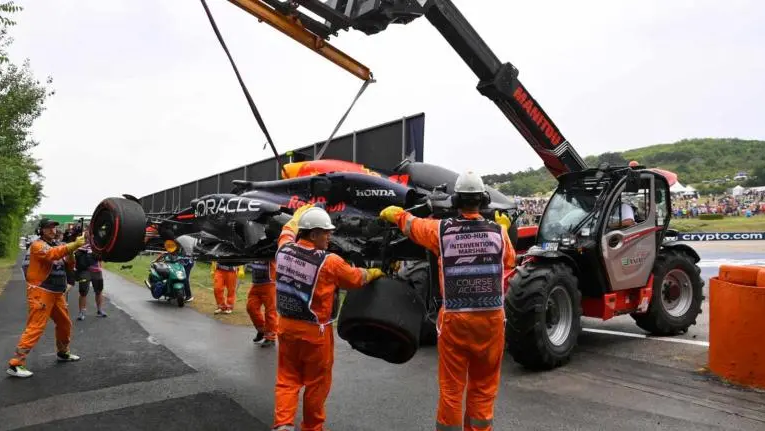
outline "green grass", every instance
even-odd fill
[[[214,311],[217,307],[213,291],[213,281],[209,263],[197,262],[192,269],[190,276],[190,283],[194,301],[185,305],[210,316],[224,323],[242,326],[253,326],[246,310],[247,295],[250,285],[248,278],[240,279],[236,295],[236,302],[233,313],[228,315],[213,315]],[[128,263],[116,263],[108,262],[104,263],[104,268],[137,284],[136,288],[145,290],[147,297],[151,299],[151,294],[145,286],[144,281],[148,275],[149,267],[155,256],[139,256]],[[106,286],[106,292],[108,292],[108,286]]]
[[[213,282],[210,270],[211,264],[204,262],[197,262],[191,272],[190,276],[192,293],[195,300],[186,305],[202,313],[207,314],[224,323],[241,326],[252,326],[252,323],[246,311],[247,294],[250,286],[248,272],[244,279],[239,279],[239,286],[237,290],[237,301],[233,313],[229,315],[214,315],[213,311],[217,308],[213,291]],[[144,281],[148,274],[150,264],[155,256],[139,256],[128,263],[120,263],[104,262],[104,268],[129,280],[136,283],[138,288],[146,290],[146,295],[151,299],[151,294],[145,286]],[[345,291],[340,290],[340,304],[344,303]],[[105,291],[109,292],[107,286]]]
[[[4,258],[0,258],[0,293],[1,295],[6,285],[10,279],[15,265],[16,259],[15,257],[6,257]]]
[[[10,279],[15,266],[16,260],[19,252],[19,248],[14,248],[8,256],[0,257],[0,293],[1,295]]]
[[[671,221],[670,227],[681,232],[732,232],[739,231],[744,232],[761,231],[765,232],[765,216],[760,215],[748,218],[744,217],[726,217],[720,220],[679,219],[674,217]]]

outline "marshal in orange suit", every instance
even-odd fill
[[[450,430],[480,431],[492,430],[494,403],[498,392],[504,347],[504,298],[515,262],[515,252],[508,236],[509,218],[495,213],[495,222],[484,219],[478,212],[490,202],[482,178],[473,172],[465,172],[457,178],[451,203],[461,212],[458,217],[441,220],[416,218],[399,207],[388,207],[380,213],[381,218],[396,224],[408,237],[437,255],[439,260],[440,286],[443,303],[438,319],[439,384],[440,390],[435,430]],[[465,412],[463,416],[462,402],[467,389]]]
[[[365,269],[353,267],[336,254],[326,252],[333,227],[328,213],[321,208],[305,205],[296,211],[292,219],[284,226],[278,242],[279,248],[276,254],[277,276],[277,307],[280,317],[278,333],[278,357],[275,396],[275,410],[273,430],[294,430],[294,419],[298,406],[300,389],[304,386],[302,431],[323,431],[326,418],[324,405],[331,387],[334,355],[334,335],[332,323],[337,318],[338,308],[339,288],[359,288],[384,274],[379,268]]]
[[[29,264],[26,270],[28,319],[23,333],[17,345],[14,356],[8,362],[7,374],[14,377],[27,378],[34,374],[25,367],[26,358],[43,334],[49,318],[54,321],[57,356],[59,362],[79,361],[80,357],[69,352],[72,325],[68,310],[65,294],[67,290],[67,270],[72,271],[75,265],[73,252],[87,243],[85,237],[81,236],[71,243],[60,245],[56,242],[59,222],[44,218],[39,221],[38,233],[41,237],[30,245]]]

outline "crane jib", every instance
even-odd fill
[[[563,137],[525,89],[519,84],[513,93],[513,97],[526,112],[531,119],[539,128],[539,129],[547,138],[552,147],[556,147],[563,142]]]

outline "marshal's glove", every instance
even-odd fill
[[[383,271],[381,269],[377,268],[371,268],[366,270],[366,283],[370,283],[375,280],[384,276],[385,275]]]
[[[292,217],[285,225],[285,227],[288,227],[292,232],[297,233],[298,231],[298,223],[303,214],[310,208],[314,206],[313,204],[307,204],[297,209],[294,213]]]
[[[74,239],[76,240],[67,244],[66,243],[67,250],[70,254],[71,253],[78,249],[86,244],[85,234],[83,234]]]
[[[512,222],[511,221],[507,214],[500,214],[499,211],[495,211],[495,222],[500,225],[504,227],[509,231]]]
[[[379,217],[382,219],[387,221],[391,223],[396,223],[398,218],[401,213],[406,212],[403,208],[396,206],[388,206],[380,212]]]

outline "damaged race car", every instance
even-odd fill
[[[437,280],[434,256],[407,238],[394,226],[379,219],[380,211],[390,205],[400,206],[420,217],[448,218],[457,215],[450,201],[457,173],[435,165],[404,160],[389,172],[376,171],[355,163],[338,160],[317,160],[285,164],[282,171],[283,179],[263,182],[234,181],[231,193],[211,194],[192,200],[189,207],[175,213],[145,213],[138,199],[128,195],[104,199],[94,211],[90,225],[90,244],[106,261],[127,262],[145,250],[163,250],[165,241],[192,238],[192,254],[196,260],[222,262],[239,265],[258,259],[275,257],[279,233],[296,209],[309,203],[322,206],[327,210],[336,229],[331,238],[329,249],[357,266],[402,267],[399,271],[375,282],[367,288],[348,293],[341,309],[338,325],[338,334],[360,352],[394,363],[407,362],[422,344],[435,344],[435,319],[440,303]],[[495,211],[507,214],[515,221],[520,214],[514,202],[494,189],[489,188],[490,204],[482,211],[486,218],[493,219]],[[521,251],[534,244],[537,227],[517,227],[514,222],[509,232],[514,246]]]

